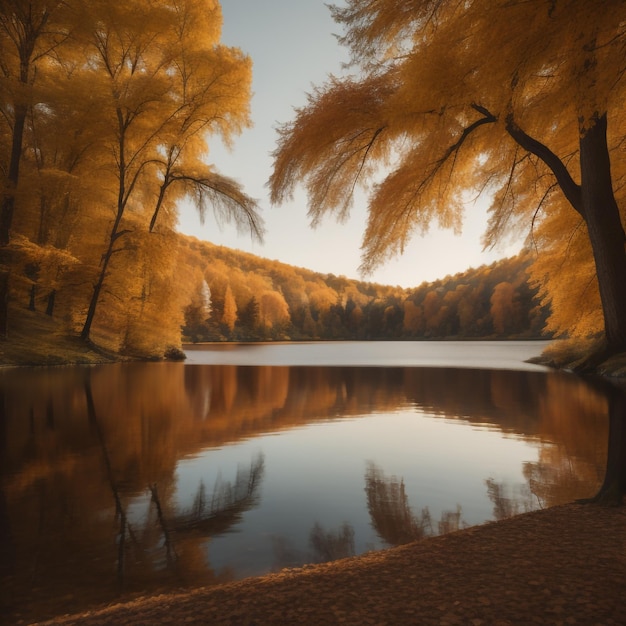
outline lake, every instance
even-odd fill
[[[1,609],[14,621],[39,619],[142,593],[213,584],[297,566],[355,555],[593,495],[602,483],[606,465],[608,430],[607,400],[602,393],[576,376],[523,362],[542,351],[544,342],[350,342],[189,346],[186,363],[127,363],[86,367],[0,369],[0,543]]]

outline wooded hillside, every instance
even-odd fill
[[[360,281],[330,274],[322,274],[191,238],[182,238],[179,260],[187,267],[201,274],[201,283],[185,313],[184,338],[194,342],[235,340],[397,339],[476,338],[525,338],[542,336],[549,309],[538,302],[536,289],[529,284],[527,270],[531,262],[530,254],[524,254],[410,289]]]

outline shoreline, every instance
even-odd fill
[[[318,565],[311,565],[217,586],[176,593],[143,597],[72,615],[62,615],[38,624],[49,626],[170,623],[242,625],[281,624],[463,624],[619,624],[626,623],[626,602],[623,597],[626,580],[626,508],[576,504],[566,504],[380,551]]]

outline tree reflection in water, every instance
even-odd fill
[[[327,530],[318,522],[315,523],[309,533],[309,545],[312,552],[307,552],[297,549],[290,540],[283,536],[272,536],[272,544],[274,559],[272,571],[276,571],[289,567],[295,567],[308,563],[321,563],[349,557],[356,555],[355,544],[355,531],[351,524],[344,522],[337,531]]]
[[[219,547],[228,542],[227,530],[246,526],[246,512],[256,507],[262,521],[274,515],[288,526],[291,503],[275,498],[280,508],[268,512],[260,501],[260,482],[268,495],[274,487],[275,452],[267,452],[268,475],[264,475],[265,459],[245,454],[246,465],[236,475],[214,483],[214,470],[190,474],[192,480],[181,488],[179,469],[186,461],[272,434],[273,442],[300,429],[325,449],[315,427],[348,420],[376,424],[383,439],[387,416],[402,413],[417,421],[425,414],[432,420],[450,422],[468,430],[492,432],[494,437],[527,441],[533,452],[523,469],[528,491],[480,474],[476,491],[491,496],[496,518],[593,495],[606,478],[601,494],[608,494],[624,471],[623,397],[601,386],[564,374],[435,368],[189,366],[171,363],[130,364],[97,367],[0,371],[0,593],[0,608],[32,606],[34,619],[117,598],[121,581],[125,590],[136,591],[220,582],[240,575],[228,556],[218,559]],[[275,537],[263,556],[265,571],[273,567],[294,566],[380,547],[413,540],[466,526],[459,506],[443,512],[439,521],[431,518],[430,501],[409,503],[403,477],[413,489],[415,476],[402,469],[403,478],[387,477],[381,468],[391,461],[383,455],[381,466],[367,465],[363,492],[363,456],[350,476],[350,493],[360,500],[358,522],[347,514],[343,525],[298,511],[293,523],[302,527]],[[344,479],[341,458],[337,459],[336,483]],[[463,514],[475,524],[478,515],[466,506]],[[611,416],[609,457],[607,461],[608,412]],[[288,486],[290,465],[278,483]],[[289,546],[289,538],[298,534],[300,543]],[[288,455],[297,466],[299,459],[295,450]],[[350,456],[360,447],[350,441]],[[487,499],[484,519],[492,512]],[[263,536],[263,541],[274,532],[271,528]]]
[[[398,545],[420,539],[432,534],[432,523],[429,508],[424,508],[419,516],[414,515],[407,498],[403,479],[398,480],[395,476],[386,477],[381,469],[372,462],[368,462],[365,476],[367,504],[372,524],[381,539],[391,545]]]
[[[344,522],[338,531],[326,531],[320,524],[316,522],[310,533],[310,543],[313,549],[314,555],[312,561],[317,563],[331,561],[355,555],[354,530],[352,526]]]
[[[258,493],[264,470],[264,455],[258,455],[251,463],[249,470],[238,467],[236,478],[234,485],[220,477],[216,480],[211,498],[207,498],[205,483],[201,480],[190,511],[177,512],[169,503],[162,503],[156,483],[150,485],[151,501],[155,506],[159,528],[162,533],[167,565],[172,567],[177,559],[175,544],[177,536],[189,533],[206,538],[225,532],[241,520],[244,513],[256,505],[259,500]],[[133,544],[129,547],[135,552],[135,562],[144,564],[150,561],[146,556],[155,549],[145,539],[151,534],[147,532],[142,533],[143,542],[138,540],[128,517],[116,479],[104,433],[100,425],[91,387],[91,381],[88,373],[84,385],[88,419],[96,432],[101,449],[106,474],[115,505],[115,516],[119,521],[119,530],[117,540],[117,576],[119,585],[123,585],[127,568],[126,564],[129,548],[127,544],[127,535]]]
[[[224,480],[220,476],[215,482],[213,492],[208,499],[204,482],[200,482],[191,510],[176,514],[170,519],[170,523],[175,533],[198,533],[211,536],[225,532],[241,520],[244,513],[259,503],[259,490],[264,470],[264,455],[259,455],[252,461],[249,469],[238,468],[234,485]]]
[[[533,509],[531,501],[531,489],[528,485],[522,486],[515,491],[505,484],[496,482],[492,477],[485,481],[489,498],[494,503],[493,512],[494,520],[503,520]]]
[[[603,378],[593,378],[591,384],[604,393],[608,399],[609,423],[609,428],[606,469],[601,487],[594,497],[580,502],[597,503],[608,505],[622,505],[626,494],[626,384],[622,381],[613,381]]]
[[[419,515],[415,515],[410,506],[405,488],[404,479],[385,475],[382,469],[370,460],[366,466],[365,481],[365,490],[367,498],[367,506],[371,523],[381,540],[391,546],[400,545],[424,539],[435,534],[429,507],[424,507]],[[313,552],[307,555],[297,551],[285,537],[274,537],[275,570],[304,563],[319,563],[355,556],[354,527],[345,521],[337,531],[324,529],[317,521],[309,533],[309,543]],[[443,511],[437,526],[438,535],[458,530],[466,526],[462,519],[461,508],[458,504],[455,510]]]
[[[419,515],[414,514],[408,501],[403,478],[399,479],[395,476],[387,477],[379,466],[370,461],[367,465],[365,477],[365,489],[371,522],[380,538],[390,545],[399,545],[426,538],[435,534],[431,515],[428,507],[424,507]],[[443,511],[440,519],[437,525],[438,533],[442,534],[460,529],[466,525],[462,519],[461,508],[458,504],[455,510]]]

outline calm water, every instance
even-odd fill
[[[522,363],[540,352],[544,343],[412,343],[377,342],[193,347],[186,363],[121,364],[91,367],[9,369],[0,371],[0,541],[1,609],[14,621],[79,610],[127,594],[209,584],[374,550],[594,494],[604,476],[608,430],[606,398],[575,377]]]

